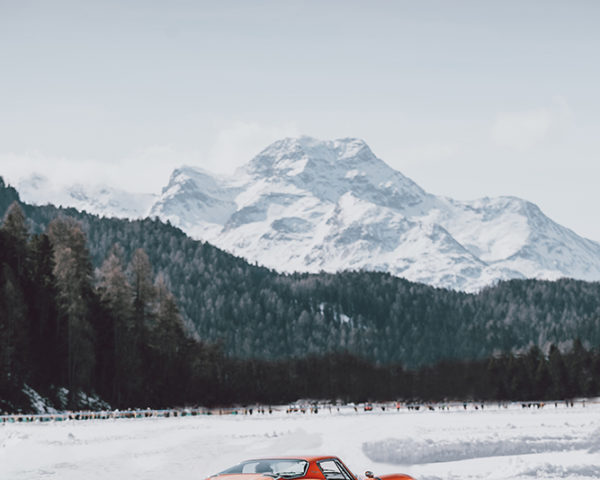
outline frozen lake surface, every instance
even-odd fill
[[[600,479],[600,404],[588,402],[585,407],[579,402],[572,408],[551,404],[542,409],[523,409],[518,405],[502,408],[486,406],[485,410],[457,407],[450,410],[391,411],[355,412],[353,408],[321,409],[318,414],[286,414],[284,410],[262,415],[222,415],[175,418],[124,419],[0,425],[0,480],[66,479],[71,480],[173,480],[202,479],[246,458],[312,453],[339,455],[357,475],[370,468],[376,474],[399,472],[409,473],[419,479]]]

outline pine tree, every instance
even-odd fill
[[[26,369],[28,352],[26,322],[26,306],[22,291],[16,276],[8,264],[0,264],[0,392],[4,391],[5,398],[10,398],[15,394],[14,390],[19,388],[20,383],[27,380]]]
[[[550,395],[552,383],[552,378],[548,366],[547,360],[543,357],[540,359],[534,375],[534,389],[533,387],[534,398],[538,400],[542,400],[550,398]]]
[[[67,383],[70,393],[70,402],[72,406],[76,406],[77,392],[93,387],[92,376],[94,365],[93,331],[89,320],[90,314],[89,306],[92,293],[92,269],[86,245],[86,240],[79,224],[71,218],[58,218],[49,223],[48,234],[54,250],[54,266],[53,273],[56,279],[60,310],[65,315],[67,337],[66,341],[67,351]]]
[[[19,277],[23,276],[26,266],[27,245],[29,234],[24,213],[18,202],[14,201],[9,207],[3,220],[2,229],[7,234],[7,251],[5,254],[15,273]]]
[[[573,398],[584,394],[586,383],[586,365],[589,360],[589,356],[580,339],[576,339],[570,352],[566,357],[567,370],[569,373],[569,385],[567,391],[567,396]]]
[[[34,383],[38,386],[44,388],[61,383],[59,373],[66,361],[65,352],[60,349],[61,343],[61,337],[65,335],[61,324],[56,302],[57,296],[56,281],[53,273],[54,269],[54,252],[49,238],[46,234],[34,235],[29,244],[29,264],[27,296],[35,301],[28,301],[29,309],[29,327],[30,347],[32,354],[35,376]]]
[[[98,273],[98,283],[97,287],[100,299],[104,304],[108,314],[97,328],[102,339],[99,343],[99,353],[102,357],[102,370],[100,374],[102,378],[109,379],[110,386],[104,382],[110,398],[118,405],[126,405],[134,399],[136,393],[135,389],[138,385],[136,379],[140,374],[139,370],[140,360],[135,356],[136,352],[132,347],[134,340],[133,311],[133,298],[132,289],[123,268],[122,260],[123,254],[121,245],[115,244],[108,255]]]
[[[24,295],[24,285],[26,278],[28,231],[24,214],[18,202],[13,202],[6,212],[0,232],[0,391],[7,390],[5,398],[13,397],[19,382],[29,381],[31,362],[31,352],[28,341],[28,335],[27,306]]]
[[[145,401],[148,396],[149,392],[144,390],[144,385],[148,385],[146,378],[151,375],[146,366],[149,362],[149,331],[154,325],[155,320],[154,311],[155,290],[153,284],[152,267],[145,251],[140,248],[135,251],[129,264],[128,271],[133,294],[132,329],[132,334],[130,348],[136,360],[134,377],[130,379],[136,391],[136,401],[140,402]]]
[[[549,351],[548,361],[549,365],[549,370],[551,381],[551,390],[550,390],[552,398],[557,399],[564,399],[566,398],[569,385],[569,380],[567,370],[560,350],[553,344],[552,344]]]
[[[134,317],[138,328],[146,327],[147,328],[152,326],[153,318],[153,304],[156,294],[152,279],[153,278],[152,269],[148,256],[144,250],[140,248],[135,251],[129,264],[128,271],[133,291],[133,297]]]
[[[187,381],[187,373],[188,367],[185,363],[184,352],[185,341],[184,326],[175,300],[168,288],[163,276],[159,273],[156,283],[156,324],[152,331],[152,352],[155,362],[153,379],[159,397],[166,403],[175,399],[181,388]]]

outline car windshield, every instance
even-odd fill
[[[243,462],[220,473],[221,474],[262,474],[267,476],[291,478],[299,477],[304,475],[308,467],[308,462],[304,460],[294,459],[258,459]]]

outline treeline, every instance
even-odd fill
[[[237,357],[276,360],[346,351],[381,364],[402,364],[409,368],[431,365],[446,360],[485,359],[500,352],[513,353],[524,352],[533,344],[546,351],[551,344],[561,345],[575,338],[582,338],[586,348],[600,347],[600,283],[565,279],[557,281],[517,280],[502,282],[477,294],[451,291],[414,283],[384,273],[366,272],[344,272],[337,274],[282,274],[254,265],[220,250],[209,244],[192,240],[179,230],[154,218],[134,221],[102,218],[72,209],[62,209],[51,206],[37,207],[19,203],[26,215],[30,232],[37,234],[45,233],[52,220],[62,215],[76,219],[87,237],[92,266],[99,270],[116,242],[121,246],[119,257],[123,265],[130,264],[136,251],[141,248],[145,251],[156,273],[162,275],[175,298],[187,331],[208,343],[219,343],[226,354]],[[0,181],[0,215],[15,201],[19,201],[17,192]]]
[[[382,364],[367,344],[364,350],[372,354],[361,356],[341,350],[276,359],[244,358],[230,355],[219,345],[203,343],[186,330],[175,299],[163,274],[156,274],[144,249],[135,250],[130,260],[125,263],[123,248],[115,243],[98,269],[93,269],[85,235],[79,222],[67,217],[54,218],[43,233],[31,234],[21,207],[15,202],[8,210],[0,229],[0,410],[14,411],[28,406],[22,387],[28,385],[52,400],[60,409],[85,407],[81,393],[96,394],[114,407],[167,407],[186,404],[207,405],[247,404],[257,402],[275,404],[310,398],[353,401],[401,399],[423,401],[450,399],[504,400],[517,399],[558,399],[599,394],[600,358],[598,351],[589,351],[577,340],[565,355],[555,346],[551,346],[547,355],[534,346],[522,354],[508,353],[485,360],[447,361],[407,371],[398,363]],[[305,328],[298,317],[290,329]],[[62,397],[64,386],[69,395]],[[258,353],[263,345],[255,345]]]
[[[536,345],[520,355],[508,354],[497,356],[484,360],[465,362],[443,362],[431,367],[424,367],[415,372],[408,373],[407,385],[412,385],[406,393],[407,396],[419,399],[437,401],[446,399],[501,400],[556,400],[598,396],[600,392],[600,350],[586,350],[580,341],[576,340],[564,354],[553,344],[545,355]]]
[[[212,399],[214,403],[239,404],[281,404],[295,401],[300,398],[337,400],[359,402],[401,400],[409,402],[439,402],[455,400],[464,401],[536,401],[568,399],[600,395],[600,351],[587,351],[578,340],[564,355],[556,346],[552,346],[546,356],[537,346],[520,355],[510,354],[478,361],[451,361],[413,370],[405,370],[399,365],[376,365],[371,361],[345,353],[340,353],[296,359],[275,361],[257,360],[226,360],[214,390],[221,397]]]
[[[43,393],[63,407],[77,408],[83,402],[80,393],[95,393],[114,406],[176,404],[185,398],[180,390],[181,386],[195,380],[194,374],[203,375],[204,358],[211,350],[186,335],[176,302],[161,274],[154,276],[146,253],[141,248],[135,251],[128,265],[123,264],[121,249],[116,244],[98,270],[94,271],[90,261],[86,238],[79,224],[71,218],[59,217],[50,222],[46,232],[30,236],[22,209],[15,202],[9,209],[0,230],[0,409],[24,403],[22,388],[26,384]],[[62,399],[60,387],[66,387],[69,396]]]

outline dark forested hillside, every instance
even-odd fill
[[[188,329],[205,342],[220,342],[226,352],[240,358],[255,357],[269,359],[302,357],[306,355],[345,351],[383,363],[401,363],[408,367],[432,364],[441,360],[477,359],[504,352],[525,351],[535,344],[545,350],[551,343],[565,345],[580,337],[588,347],[600,346],[600,284],[565,279],[556,282],[531,280],[502,282],[477,294],[468,294],[416,284],[384,273],[356,272],[284,275],[246,262],[205,243],[193,240],[174,227],[152,219],[134,221],[102,218],[72,209],[21,205],[32,233],[43,233],[53,219],[61,215],[77,219],[86,237],[93,269],[99,270],[116,243],[123,265],[130,264],[137,249],[144,249],[155,276],[160,273],[176,300]],[[0,187],[0,217],[18,196],[16,191],[2,183]]]
[[[509,281],[474,295],[432,288],[380,273],[358,272],[283,275],[248,263],[201,242],[191,240],[178,230],[155,220],[130,221],[99,218],[72,210],[19,204],[17,192],[0,182],[0,211],[4,212],[0,229],[0,410],[31,410],[30,387],[48,397],[58,408],[94,408],[86,394],[95,393],[115,407],[245,403],[252,402],[281,403],[304,397],[355,400],[400,398],[421,400],[464,399],[554,399],[597,394],[600,390],[599,307],[599,284],[573,281]]]

